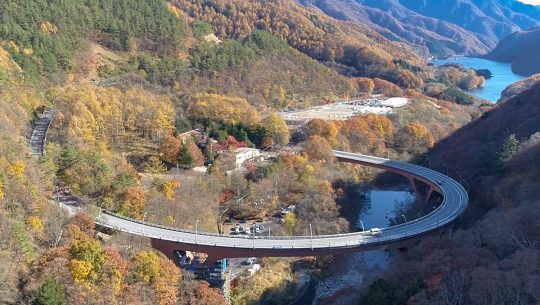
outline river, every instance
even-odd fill
[[[361,286],[365,277],[375,275],[388,267],[392,253],[388,251],[375,250],[339,256],[337,256],[336,262],[332,265],[325,278],[311,285],[305,294],[301,299],[294,303],[294,305],[307,304],[317,305],[322,299],[333,295],[340,291],[350,289],[356,289]],[[409,191],[401,190],[371,190],[364,193],[365,198],[363,208],[359,215],[357,226],[360,231],[363,223],[365,231],[376,227],[381,228],[390,226],[390,219],[400,215],[402,209],[407,206],[414,203],[415,197]]]
[[[509,85],[526,77],[512,72],[511,68],[511,64],[498,62],[480,58],[464,57],[455,57],[447,59],[435,60],[432,62],[438,66],[448,63],[458,63],[467,68],[482,69],[489,69],[492,73],[493,77],[487,80],[484,87],[467,91],[471,94],[477,97],[488,100],[495,103],[499,100],[502,91]]]

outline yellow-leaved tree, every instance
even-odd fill
[[[81,283],[90,284],[96,283],[100,278],[100,272],[106,261],[106,257],[102,251],[99,241],[93,239],[82,233],[79,237],[72,242],[69,250],[71,258],[70,269],[74,280]]]
[[[161,269],[160,264],[160,260],[159,256],[155,253],[151,251],[144,251],[140,252],[132,258],[133,270],[137,278],[142,281],[148,283],[152,282],[156,278],[160,275]]]
[[[25,224],[32,230],[38,233],[38,234],[42,234],[43,232],[44,227],[43,222],[40,217],[36,216],[28,216],[25,221]]]
[[[22,161],[15,161],[10,165],[9,172],[10,174],[18,179],[23,179],[26,168],[26,166],[24,162]]]
[[[91,262],[76,259],[72,259],[70,263],[70,270],[73,278],[75,282],[80,283],[88,283],[88,279],[93,269],[93,266]]]
[[[5,196],[4,185],[2,181],[0,181],[0,200],[3,200]]]
[[[288,126],[284,120],[281,116],[275,113],[271,113],[261,120],[261,124],[266,130],[271,138],[272,138],[275,145],[284,146],[288,144],[290,136]]]
[[[180,182],[176,180],[168,180],[170,181],[166,181],[163,185],[163,190],[164,194],[169,200],[173,200],[175,197],[175,192],[180,186]]]
[[[200,94],[195,96],[188,110],[189,114],[192,118],[199,119],[206,118],[213,121],[219,121],[234,124],[242,123],[248,126],[252,126],[260,121],[259,115],[255,108],[250,105],[247,100],[241,98],[237,98],[214,94]]]
[[[289,235],[293,235],[297,225],[297,219],[294,213],[287,213],[283,218],[283,225],[286,231]]]

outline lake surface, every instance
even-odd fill
[[[497,102],[501,95],[501,92],[509,85],[526,77],[512,72],[510,63],[502,63],[480,58],[462,57],[458,57],[456,58],[452,58],[441,60],[434,60],[433,63],[438,66],[448,63],[458,63],[467,68],[480,69],[488,69],[492,72],[493,76],[491,79],[487,79],[484,87],[468,91],[471,94],[477,97],[488,100],[494,103]]]
[[[358,229],[361,229],[363,223],[365,231],[375,227],[380,228],[386,227],[390,225],[389,219],[400,215],[395,212],[403,207],[413,203],[416,197],[407,191],[371,190],[366,195],[366,200],[363,211],[359,214],[359,220],[356,225]]]
[[[349,288],[357,288],[361,286],[366,275],[372,276],[386,269],[389,265],[391,253],[387,251],[377,250],[369,251],[338,256],[338,260],[332,266],[328,276],[309,287],[307,293],[297,302],[293,305],[308,304],[316,305],[324,298],[332,295],[341,290]],[[365,198],[363,208],[359,215],[357,226],[361,231],[361,220],[366,231],[372,228],[383,228],[390,225],[390,219],[400,216],[402,209],[414,203],[416,197],[408,191],[388,190],[370,190],[364,194]]]

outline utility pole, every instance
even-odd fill
[[[313,237],[312,226],[310,222],[309,226],[310,232],[311,246],[312,251],[313,249]]]
[[[222,230],[223,228],[222,221],[221,223],[221,218],[223,215],[228,209],[227,207],[219,216],[218,223],[218,232],[221,234],[223,234]]]
[[[144,230],[145,226],[144,222],[145,224],[145,219],[148,212],[145,212],[143,215],[142,223],[143,223],[142,230],[142,234],[144,237]]]
[[[195,233],[195,243],[197,244],[198,228],[199,219],[196,220]]]

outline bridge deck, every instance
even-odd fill
[[[321,249],[357,248],[372,245],[381,245],[395,242],[425,234],[447,225],[458,217],[466,208],[468,201],[467,193],[461,185],[453,179],[433,170],[412,164],[375,157],[343,152],[335,150],[334,154],[339,161],[356,163],[388,170],[409,175],[428,184],[443,196],[442,204],[429,214],[420,218],[398,225],[382,229],[382,234],[378,236],[373,236],[366,232],[329,235],[282,237],[277,236],[267,237],[255,236],[257,237],[232,236],[173,229],[159,226],[105,213],[97,222],[101,225],[121,231],[149,237],[153,239],[180,243],[184,245],[194,245],[217,248],[228,248],[273,251],[278,251],[288,249],[308,249],[313,251]]]

